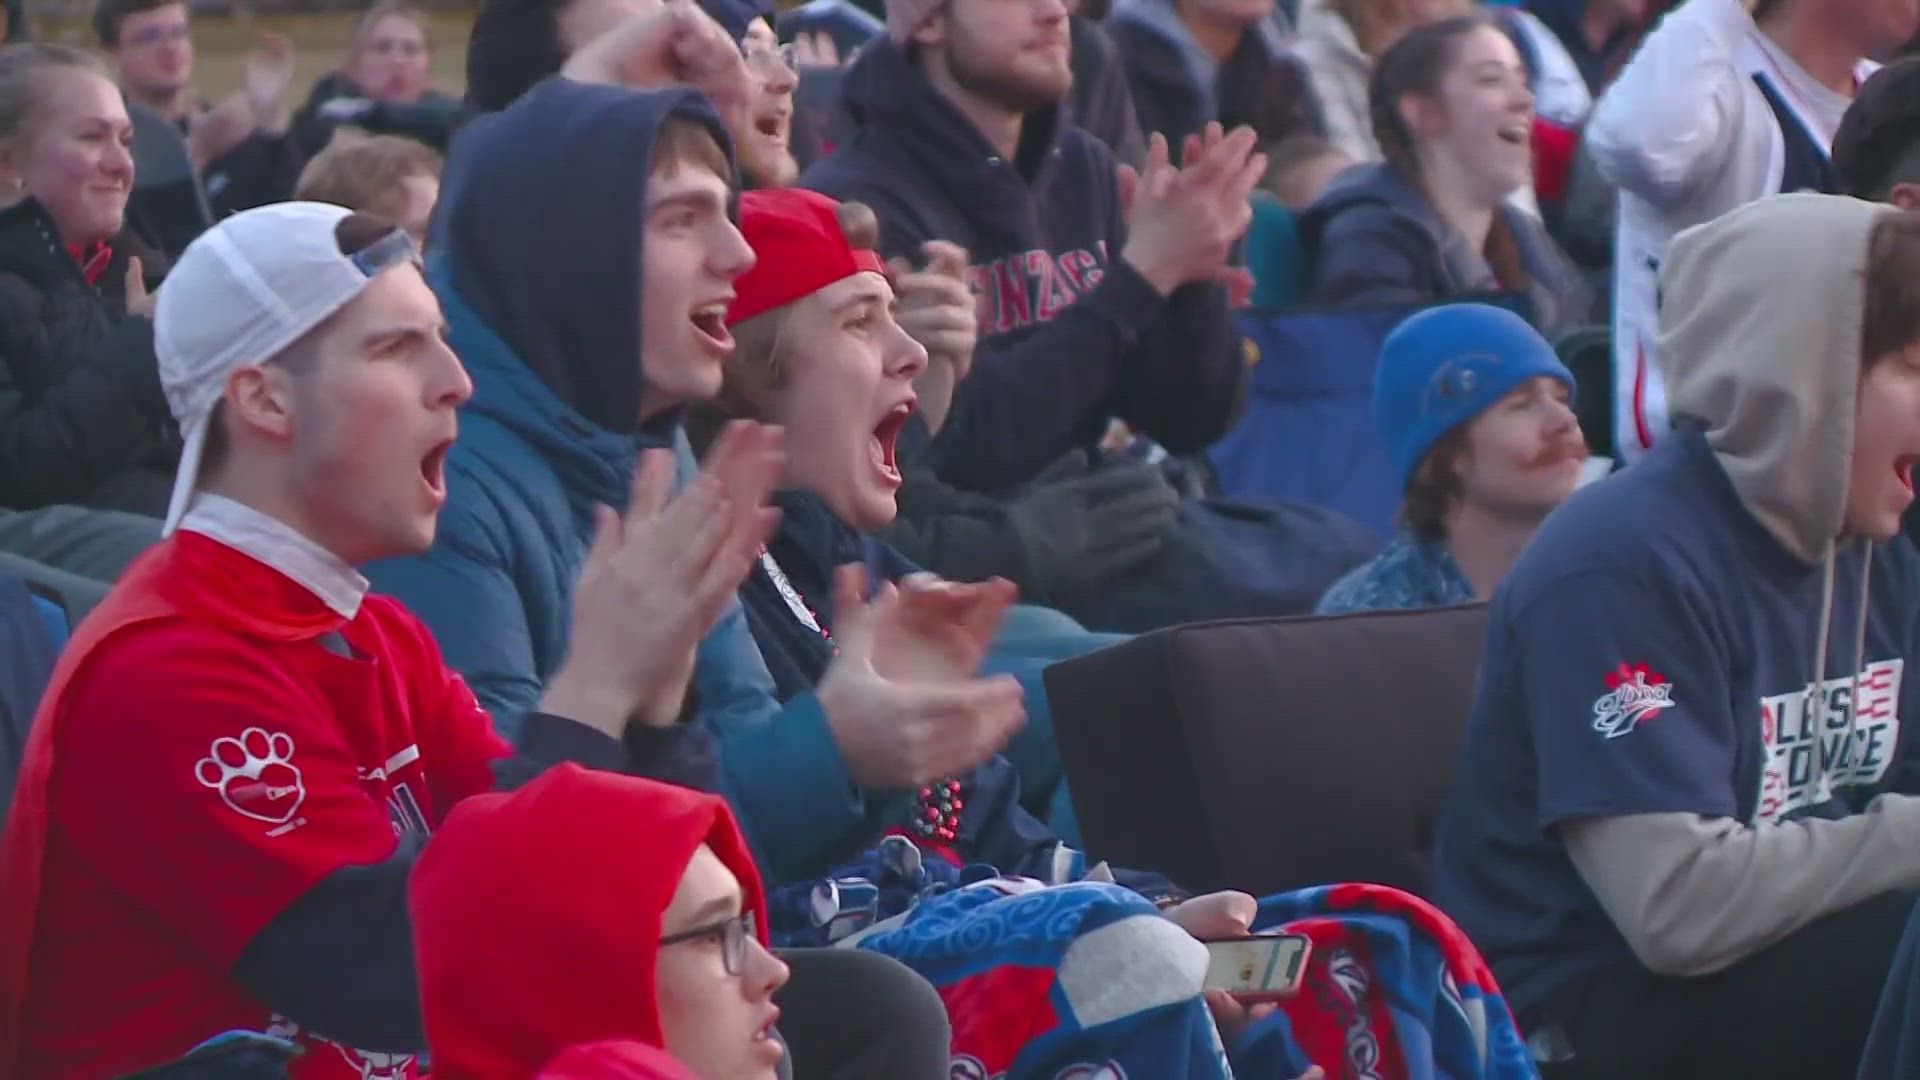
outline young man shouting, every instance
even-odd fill
[[[423,626],[391,600],[370,595],[356,565],[429,548],[447,489],[444,461],[473,384],[444,341],[440,308],[416,265],[411,241],[391,223],[326,204],[288,202],[232,216],[190,246],[160,293],[154,326],[162,383],[186,441],[163,542],[137,560],[69,644],[34,724],[0,862],[0,1076],[101,1079],[159,1065],[229,1028],[265,1029],[303,1043],[296,1078],[409,1077],[423,1041],[406,903],[408,878],[426,836],[458,800],[492,786],[491,765],[510,783],[562,758],[694,784],[710,782],[711,757],[693,726],[628,729],[628,717],[676,711],[685,685],[683,657],[728,599],[766,532],[761,503],[780,467],[775,434],[738,428],[695,490],[665,510],[666,472],[649,468],[623,522],[603,512],[587,571],[599,584],[574,615],[575,641],[621,637],[626,649],[589,651],[567,662],[519,726],[522,755],[515,759]]]
[[[1679,429],[1632,467],[1580,492],[1548,519],[1495,595],[1461,767],[1437,835],[1434,898],[1483,949],[1541,1055],[1565,1063],[1555,1077],[1789,1077],[1850,1074],[1920,881],[1920,780],[1907,718],[1920,701],[1903,665],[1920,647],[1913,602],[1920,566],[1911,543],[1896,539],[1920,451],[1920,217],[1849,198],[1795,193],[1763,199],[1680,236],[1663,267],[1660,352]]]

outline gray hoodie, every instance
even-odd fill
[[[1861,672],[1869,605],[1857,602],[1858,626],[1832,626],[1836,538],[1843,526],[1860,373],[1864,270],[1871,229],[1893,208],[1840,197],[1795,193],[1760,200],[1676,236],[1660,275],[1663,298],[1658,346],[1671,409],[1697,423],[1741,502],[1783,549],[1804,564],[1823,568],[1825,602],[1807,661],[1821,675],[1828,637],[1854,649],[1850,672]],[[1822,917],[1889,891],[1920,888],[1920,798],[1886,793],[1852,817],[1746,821],[1685,813],[1657,813],[1591,818],[1562,829],[1572,861],[1641,960],[1660,975],[1691,976],[1719,971]],[[1857,673],[1847,700],[1860,699]],[[1876,564],[1862,560],[1863,576]]]

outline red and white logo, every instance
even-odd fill
[[[1618,738],[1633,732],[1640,723],[1653,718],[1673,705],[1672,686],[1665,678],[1644,664],[1630,665],[1623,662],[1605,677],[1609,691],[1596,700],[1593,707],[1593,729],[1608,739]]]
[[[246,817],[277,827],[269,836],[294,827],[305,793],[300,771],[291,762],[295,750],[292,738],[284,733],[269,733],[259,728],[248,728],[238,738],[222,736],[214,741],[208,756],[196,763],[195,776],[201,784],[216,791],[229,808]]]

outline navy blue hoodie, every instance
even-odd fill
[[[1664,264],[1661,354],[1675,415],[1687,420],[1632,467],[1585,488],[1548,518],[1494,596],[1463,753],[1436,835],[1433,897],[1481,948],[1518,1014],[1550,1007],[1564,986],[1603,968],[1686,977],[1722,970],[1814,920],[1872,896],[1920,888],[1911,841],[1919,822],[1920,767],[1910,718],[1920,714],[1920,680],[1905,677],[1904,661],[1920,654],[1920,560],[1910,542],[1843,539],[1860,375],[1862,280],[1872,220],[1895,211],[1823,195],[1787,195],[1758,201],[1680,236]],[[1638,832],[1629,850],[1603,845],[1601,834],[1626,817]],[[1577,867],[1562,830],[1583,823]]]
[[[447,461],[449,495],[433,548],[424,555],[376,565],[367,571],[375,586],[400,598],[434,631],[448,663],[462,673],[499,723],[534,704],[568,655],[573,589],[591,543],[594,504],[625,508],[636,454],[644,447],[686,446],[674,415],[660,417],[641,430],[641,345],[639,338],[644,193],[655,139],[669,115],[704,125],[726,149],[730,143],[703,97],[686,87],[646,92],[552,80],[542,83],[504,112],[478,118],[457,138],[443,189],[428,273],[450,325],[450,341],[474,379],[475,396],[462,410],[460,435]],[[781,705],[738,605],[732,605],[701,643],[693,680],[699,723],[719,738],[719,789],[735,807],[762,863],[773,874],[805,872],[826,849],[864,826],[865,811],[815,697],[805,693]]]
[[[882,253],[920,262],[923,241],[942,238],[965,247],[973,260],[972,275],[981,303],[982,334],[972,370],[931,448],[934,469],[947,482],[973,491],[1004,491],[1033,478],[1069,450],[1094,444],[1115,415],[1175,453],[1199,451],[1224,434],[1240,404],[1246,372],[1220,287],[1185,286],[1166,298],[1119,257],[1127,238],[1111,151],[1074,125],[1062,105],[1044,106],[1026,114],[1016,159],[1004,161],[977,128],[935,89],[900,46],[878,41],[862,51],[845,74],[844,95],[856,134],[804,175],[802,185],[873,207],[882,225]]]

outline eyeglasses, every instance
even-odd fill
[[[776,61],[790,71],[798,72],[797,47],[792,43],[784,43],[773,47],[757,44],[750,44],[744,41],[740,45],[742,56],[750,63],[763,64],[769,61]]]
[[[734,917],[661,938],[658,943],[661,948],[694,940],[711,939],[720,942],[723,965],[728,975],[739,976],[743,973],[748,939],[758,939],[757,921],[753,913],[747,912]]]
[[[124,44],[138,48],[147,48],[162,44],[187,40],[190,36],[189,26],[184,23],[151,25],[143,28],[125,38]]]

